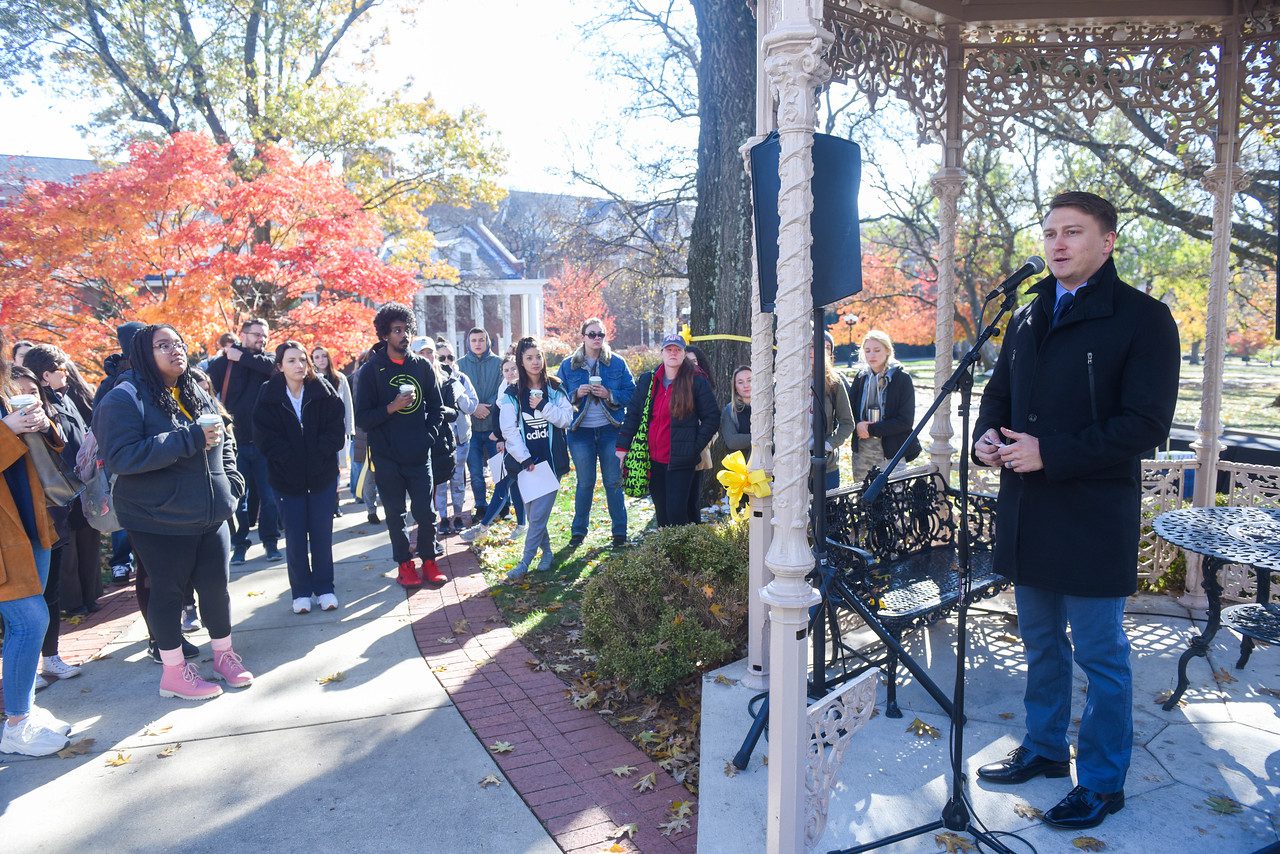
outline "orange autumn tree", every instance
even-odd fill
[[[609,315],[604,298],[605,280],[588,267],[566,265],[562,274],[549,280],[544,298],[544,311],[543,326],[547,333],[575,347],[582,321],[595,316],[603,321],[608,331],[613,332],[613,318]]]
[[[240,178],[229,166],[227,149],[196,133],[180,133],[160,142],[136,142],[123,165],[81,177],[67,185],[35,183],[0,212],[0,322],[14,335],[55,343],[69,351],[89,374],[96,373],[103,357],[116,349],[114,327],[127,320],[173,323],[191,343],[213,351],[218,335],[252,316],[263,316],[273,325],[275,340],[292,337],[329,346],[339,361],[370,343],[373,305],[390,300],[408,300],[416,288],[412,273],[384,262],[374,252],[383,240],[375,218],[324,164],[299,164],[285,148],[267,147],[260,154],[261,168],[251,181]]]
[[[863,290],[835,307],[837,321],[828,327],[837,344],[860,343],[867,332],[874,328],[886,332],[896,344],[927,345],[935,340],[936,282],[913,274],[907,270],[896,252],[882,246],[868,243],[862,259],[863,275]],[[849,328],[842,320],[845,315],[856,315],[859,321]]]

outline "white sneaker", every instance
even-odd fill
[[[318,598],[318,603],[321,611],[331,611],[336,610],[338,606],[338,602],[335,595],[331,593],[321,594]]]
[[[50,683],[37,672],[34,682],[34,690],[39,691],[48,687]]]
[[[509,535],[509,540],[513,542],[520,540],[525,534],[527,530],[527,524],[517,524],[512,530]]]
[[[60,679],[67,679],[80,675],[81,667],[68,664],[57,655],[43,657],[40,670],[42,674]]]
[[[71,724],[58,718],[46,709],[33,704],[30,709],[29,716],[37,725],[68,736],[72,728]]]
[[[310,612],[311,608],[311,601],[310,597],[298,597],[293,600],[292,609],[295,614],[306,614]]]
[[[3,734],[0,738],[0,752],[19,754],[38,757],[51,755],[64,748],[70,743],[67,736],[42,726],[29,715],[16,725],[4,724]]]
[[[473,542],[481,537],[487,532],[488,526],[478,523],[461,532],[459,536],[460,540],[468,543]]]

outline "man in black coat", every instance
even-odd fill
[[[439,384],[432,363],[409,351],[410,335],[414,325],[412,312],[403,304],[389,303],[379,309],[373,322],[380,341],[359,373],[354,394],[355,424],[368,434],[367,464],[371,467],[384,508],[395,561],[399,564],[398,582],[405,587],[418,587],[425,581],[439,584],[447,580],[435,563],[435,535],[431,457],[443,420],[443,407]],[[406,496],[418,525],[418,552],[422,560],[421,575],[413,562],[405,527]]]
[[[1092,193],[1065,192],[1053,198],[1042,228],[1050,275],[1029,289],[1036,297],[1013,314],[977,419],[974,456],[980,464],[1002,467],[996,526],[995,567],[1014,580],[1020,628],[1027,656],[1026,737],[1008,759],[979,768],[979,777],[991,783],[1018,784],[1039,775],[1068,778],[1073,658],[1088,678],[1088,694],[1078,734],[1076,787],[1044,816],[1047,824],[1072,829],[1093,827],[1124,806],[1123,787],[1132,747],[1132,686],[1128,641],[1122,625],[1125,598],[1135,592],[1140,518],[1140,459],[1166,439],[1174,414],[1180,361],[1178,331],[1167,306],[1120,281],[1111,257],[1118,220],[1113,205]]]
[[[269,561],[280,561],[282,557],[278,549],[279,520],[275,494],[269,482],[267,459],[253,441],[253,414],[261,389],[272,376],[275,366],[273,358],[265,352],[269,331],[267,322],[260,318],[252,318],[242,323],[240,333],[241,343],[228,345],[222,354],[208,364],[212,390],[232,416],[238,450],[237,467],[246,480],[248,491],[236,512],[236,524],[232,539],[233,552],[230,563],[236,565],[245,564],[253,515],[252,511],[256,506],[259,537]]]

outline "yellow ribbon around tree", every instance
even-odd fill
[[[768,475],[764,471],[757,469],[749,469],[741,451],[735,451],[725,457],[722,462],[723,468],[716,475],[718,481],[727,491],[731,516],[737,521],[746,517],[746,513],[740,509],[744,495],[762,498],[771,494]]]
[[[725,334],[704,335],[694,336],[688,324],[683,324],[680,329],[679,333],[685,341],[687,345],[697,341],[720,340],[738,341],[740,342],[751,343],[752,339],[748,336]]]

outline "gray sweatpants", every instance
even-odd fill
[[[528,529],[525,536],[524,550],[521,562],[527,567],[532,568],[533,559],[540,547],[543,553],[542,561],[536,568],[540,570],[548,570],[552,567],[553,556],[548,529],[548,523],[558,492],[558,491],[547,494],[525,504]]]

